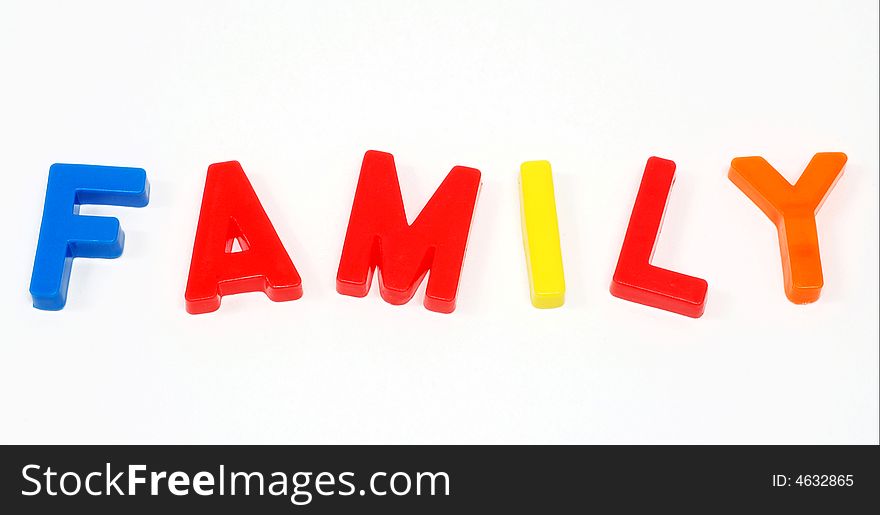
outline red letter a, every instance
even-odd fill
[[[236,161],[209,165],[185,295],[187,311],[193,315],[217,310],[220,306],[221,296],[246,292],[263,291],[272,301],[288,301],[302,297],[301,279],[257,197],[240,164]],[[242,251],[233,252],[233,246],[237,241]]]
[[[337,275],[337,292],[362,298],[369,292],[373,269],[378,267],[380,295],[390,304],[404,304],[411,299],[426,273],[430,270],[424,303],[428,310],[446,313],[453,312],[470,227],[480,183],[480,172],[476,169],[458,166],[454,167],[412,224],[407,223],[393,156],[385,152],[368,151],[364,157]]]

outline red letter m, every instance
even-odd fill
[[[404,304],[411,299],[426,273],[430,270],[424,304],[428,310],[446,313],[453,311],[472,218],[480,183],[480,172],[476,169],[458,166],[453,168],[412,224],[407,223],[393,156],[385,152],[368,151],[364,157],[337,275],[337,291],[342,294],[363,297],[369,292],[374,268],[378,267],[380,295],[390,304]]]

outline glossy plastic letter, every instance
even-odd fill
[[[242,168],[237,160],[209,165],[185,294],[186,310],[193,315],[219,310],[222,296],[248,292],[263,291],[272,301],[291,301],[302,297],[301,279]],[[241,251],[235,251],[236,242]]]
[[[696,318],[703,315],[708,285],[705,280],[654,266],[651,261],[655,245],[660,229],[670,190],[674,180],[675,162],[651,156],[647,163],[628,226],[610,290],[613,295],[619,298]]]
[[[847,158],[843,152],[816,153],[794,186],[783,177],[762,157],[742,157],[732,159],[728,178],[753,201],[777,227],[782,261],[785,294],[790,301],[799,305],[818,301],[823,285],[823,278],[815,216],[827,196],[842,174]]]
[[[458,166],[452,169],[413,223],[409,226],[405,213],[393,156],[380,151],[368,151],[364,156],[337,275],[337,292],[362,298],[369,292],[374,268],[379,268],[379,287],[382,298],[392,304],[404,304],[411,299],[425,275],[430,270],[424,303],[427,309],[448,314],[454,310],[462,265],[480,183],[480,170]]]
[[[565,283],[553,181],[550,162],[544,161],[531,161],[521,164],[520,179],[521,222],[532,305],[537,308],[554,308],[564,305]]]
[[[34,307],[43,310],[61,310],[65,305],[73,258],[79,257],[100,258],[117,258],[123,253],[124,235],[118,219],[111,217],[78,215],[82,204],[92,204],[141,207],[148,205],[149,186],[144,169],[103,166],[68,164],[55,164],[50,167],[49,176],[39,237],[30,286]]]

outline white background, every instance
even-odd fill
[[[878,443],[878,5],[876,1],[637,2],[43,2],[3,0],[0,15],[0,132],[5,250],[0,255],[0,311],[4,328],[0,353],[0,442],[13,443]],[[474,166],[484,175],[455,314],[442,316],[422,308],[423,288],[402,308],[382,302],[375,287],[364,300],[335,294],[334,279],[361,160],[368,148],[394,153],[408,213],[413,219],[453,164]],[[183,295],[207,165],[231,159],[240,160],[303,278],[305,296],[296,302],[272,303],[260,292],[225,298],[218,313],[191,317],[184,310]],[[32,309],[28,289],[49,165],[58,162],[144,167],[153,187],[148,208],[86,207],[82,213],[120,217],[128,239],[121,259],[75,261],[67,306],[61,313]],[[850,156],[845,173],[817,216],[826,284],[819,303],[796,307],[784,297],[777,237],[773,224],[725,177],[731,157],[761,154],[793,182],[818,151],[844,151]],[[654,263],[709,280],[706,315],[696,320],[612,298],[607,289],[645,162],[652,155],[673,159],[679,167]],[[530,307],[520,228],[517,175],[521,161],[547,158],[553,164],[568,291],[565,307],[547,311]]]

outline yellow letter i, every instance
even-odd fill
[[[564,304],[565,285],[559,233],[551,166],[548,161],[530,161],[522,164],[520,176],[521,217],[524,246],[529,279],[532,305],[537,308],[556,308]]]

